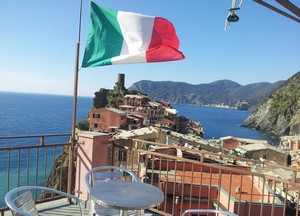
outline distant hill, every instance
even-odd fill
[[[260,104],[253,109],[252,115],[247,118],[246,121],[247,126],[255,128],[259,130],[270,132],[274,134],[279,137],[283,135],[300,135],[300,71],[290,78],[279,88],[271,94]]]
[[[128,90],[138,90],[148,95],[153,100],[162,100],[170,103],[177,104],[204,105],[222,104],[234,107],[239,106],[243,102],[247,102],[248,106],[252,107],[262,100],[274,90],[280,86],[284,81],[279,81],[275,83],[269,83],[265,82],[249,84],[244,86],[229,80],[221,80],[211,83],[194,85],[182,82],[162,81],[156,81],[142,80],[135,83]]]

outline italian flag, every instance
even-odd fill
[[[185,58],[182,52],[178,50],[179,46],[179,42],[173,25],[167,19],[128,12],[116,11],[101,7],[93,2],[91,2],[91,9],[90,28],[85,51],[82,64],[82,67],[92,67],[117,64],[142,63],[149,62],[158,62],[180,60]]]

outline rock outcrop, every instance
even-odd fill
[[[46,187],[48,187],[67,192],[68,178],[69,157],[69,146],[65,146],[60,154],[55,161],[50,174],[48,178],[46,183]],[[75,170],[75,165],[74,168]],[[74,186],[74,181],[73,184]]]
[[[273,134],[277,137],[285,135],[300,135],[300,71],[290,78],[280,87],[267,97],[261,104],[257,106],[253,109],[253,113],[245,120],[246,125],[253,128],[264,131],[269,132]]]

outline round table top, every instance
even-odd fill
[[[96,203],[103,206],[124,210],[139,210],[154,207],[160,204],[164,200],[164,195],[162,191],[158,188],[154,186],[148,184],[137,182],[131,181],[127,181],[111,180],[106,182],[102,182],[95,187],[91,189],[90,194],[91,197],[94,201]]]

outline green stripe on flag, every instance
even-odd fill
[[[122,34],[117,18],[118,11],[112,10],[107,9],[99,6],[92,2],[91,3],[91,8],[90,27],[87,42],[82,64],[82,67],[93,67],[97,66],[110,65],[112,57],[119,56],[121,52],[123,42],[123,38]]]

